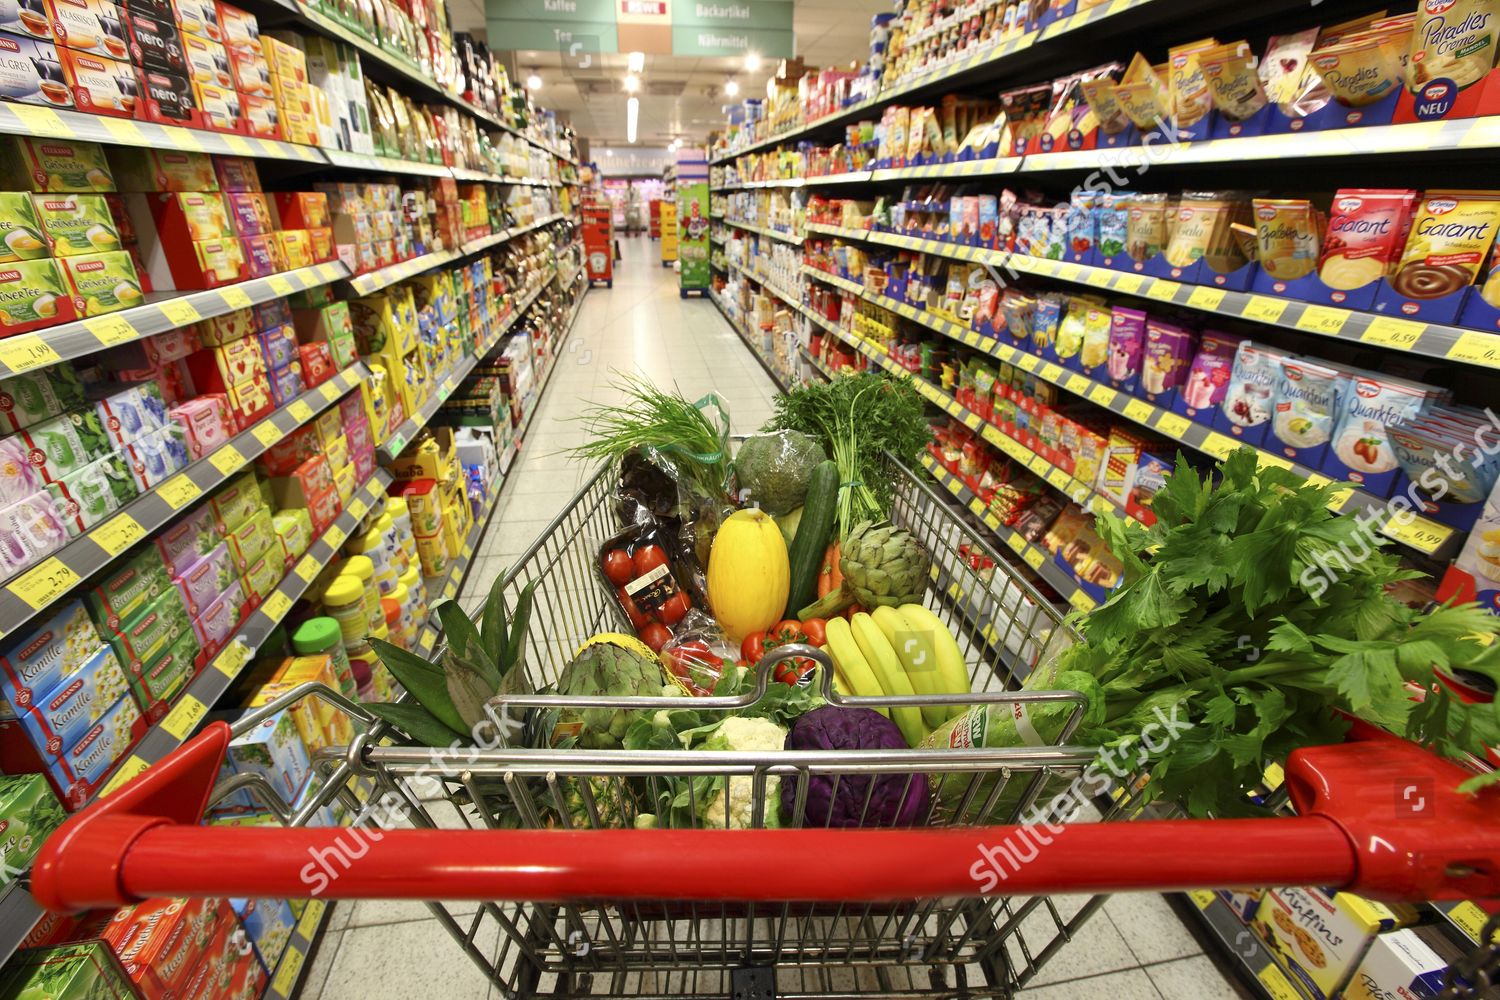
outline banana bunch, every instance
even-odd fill
[[[922,605],[908,604],[898,607],[877,607],[873,613],[857,613],[847,620],[839,616],[827,619],[827,650],[835,664],[835,689],[845,695],[879,697],[967,693],[971,689],[963,657],[954,636],[935,614]],[[916,746],[931,730],[966,709],[963,705],[921,707],[903,706],[876,710],[896,722],[910,746]]]

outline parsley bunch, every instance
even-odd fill
[[[1330,709],[1340,708],[1451,757],[1484,756],[1484,746],[1500,746],[1500,704],[1464,704],[1437,682],[1435,671],[1468,671],[1500,682],[1500,644],[1485,645],[1500,631],[1500,620],[1473,604],[1418,612],[1389,595],[1388,585],[1421,575],[1401,568],[1397,557],[1371,544],[1371,530],[1326,508],[1340,484],[1312,486],[1286,470],[1257,468],[1254,450],[1240,449],[1221,463],[1218,483],[1202,478],[1182,461],[1152,501],[1157,523],[1149,528],[1111,516],[1099,517],[1097,530],[1125,565],[1124,583],[1106,602],[1078,623],[1085,641],[1065,651],[1059,667],[1091,674],[1098,686],[1087,693],[1098,699],[1076,741],[1108,747],[1131,746],[1149,777],[1148,795],[1177,801],[1192,815],[1234,816],[1253,811],[1245,793],[1260,784],[1265,766],[1299,747],[1340,741],[1347,726]],[[1149,751],[1134,741],[1159,710],[1192,723],[1163,749]],[[1500,780],[1500,773],[1488,773],[1465,783],[1471,789]],[[1419,703],[1407,683],[1427,692]]]

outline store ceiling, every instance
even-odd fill
[[[641,83],[637,145],[660,146],[677,137],[701,142],[710,131],[723,127],[723,106],[745,97],[763,96],[767,78],[778,60],[767,59],[757,73],[744,72],[741,59],[680,57],[648,55]],[[539,103],[570,120],[578,132],[595,146],[626,145],[626,95],[622,83],[628,65],[625,53],[569,59],[559,52],[524,51],[515,54],[519,81],[535,69],[545,84],[536,96]],[[870,17],[892,9],[891,0],[795,0],[793,23],[797,51],[810,67],[845,65],[868,57]],[[486,38],[484,0],[450,0],[449,7],[455,28]],[[740,98],[728,98],[722,86],[732,75],[740,83]],[[486,39],[493,49],[504,50],[504,39]]]

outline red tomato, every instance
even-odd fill
[[[775,645],[804,642],[806,638],[800,621],[793,619],[786,619],[779,622],[767,630],[767,637]]]
[[[805,674],[813,668],[815,662],[804,658],[798,658],[790,661],[783,661],[777,665],[775,676],[776,680],[789,686],[795,686]]]
[[[658,609],[658,615],[661,621],[669,625],[674,625],[680,621],[691,607],[691,601],[685,592],[679,591]]]
[[[800,623],[807,643],[819,647],[826,646],[826,620],[818,618],[812,618]]]
[[[755,632],[748,635],[742,640],[741,655],[746,664],[753,666],[762,658],[765,652],[765,646],[766,632]]]
[[[638,630],[648,621],[647,616],[638,607],[631,596],[622,588],[617,588],[616,593],[633,627]]]
[[[634,577],[632,557],[624,548],[615,548],[606,553],[602,562],[603,571],[608,579],[617,586],[621,586],[630,582]]]
[[[639,630],[639,636],[653,651],[658,652],[671,639],[671,633],[664,625],[652,621]]]
[[[657,567],[667,565],[667,558],[660,545],[651,544],[637,548],[633,555],[633,569],[636,577],[643,576]]]

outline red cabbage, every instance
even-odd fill
[[[802,827],[907,826],[920,822],[928,802],[929,785],[925,774],[842,775],[817,774],[809,776]],[[908,748],[898,725],[872,709],[824,705],[800,716],[790,728],[785,743],[786,750],[830,750],[849,751]],[[781,810],[784,821],[790,822],[794,814],[802,775],[784,776],[780,782]]]

